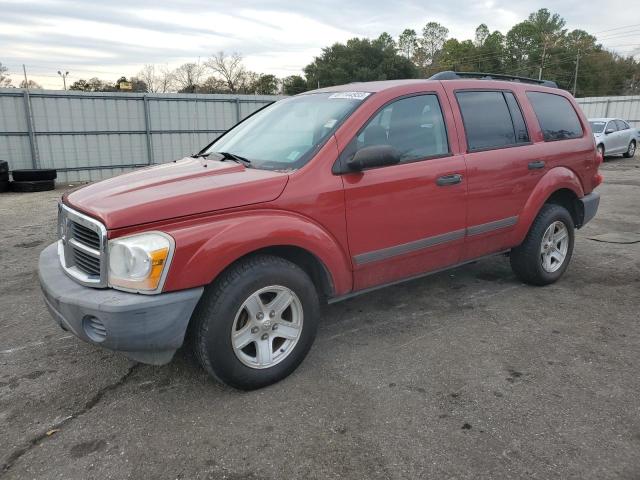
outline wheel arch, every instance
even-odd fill
[[[211,222],[178,229],[170,232],[176,241],[176,253],[165,286],[165,291],[177,290],[210,284],[223,272],[242,259],[262,253],[278,256],[297,264],[311,277],[320,294],[330,296],[340,295],[350,292],[352,285],[352,273],[349,258],[339,241],[327,230],[311,220],[291,212],[261,210],[234,215]]]
[[[519,218],[515,233],[516,239],[515,243],[519,244],[523,241],[540,210],[547,203],[551,203],[565,206],[569,211],[577,228],[581,227],[584,214],[580,200],[584,195],[584,191],[578,176],[571,170],[565,167],[555,167],[548,171],[539,181],[527,200]]]

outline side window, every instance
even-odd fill
[[[516,143],[526,143],[530,141],[528,131],[520,108],[513,93],[509,92],[503,92],[504,96],[506,100],[512,117],[516,139]]]
[[[437,96],[433,94],[427,94],[403,98],[389,104],[377,113],[367,124],[356,139],[356,148],[353,153],[362,148],[375,145],[390,145],[401,153],[401,163],[423,158],[442,155],[449,152],[445,123]]]
[[[617,127],[618,131],[630,129],[629,128],[629,126],[624,121],[620,120],[615,120]]]
[[[508,92],[514,105],[512,110],[508,105],[506,95],[499,91],[460,91],[455,94],[461,111],[469,150],[475,150],[497,148],[516,145],[519,143],[528,142],[528,136],[522,115],[512,94]]]
[[[549,93],[528,91],[527,96],[533,108],[543,133],[544,141],[562,140],[583,137],[583,131],[577,114],[568,99],[563,96]]]
[[[609,132],[612,133],[617,131],[618,129],[615,120],[611,120],[613,121],[609,121],[606,127],[605,132]]]

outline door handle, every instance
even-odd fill
[[[462,182],[463,176],[460,174],[451,174],[449,175],[445,175],[438,178],[437,177],[436,184],[439,186],[446,186],[458,184]]]
[[[530,170],[543,169],[545,166],[545,162],[540,160],[536,161],[533,161],[529,163],[528,164],[528,169]]]

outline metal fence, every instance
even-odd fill
[[[10,169],[31,168],[57,168],[60,182],[70,182],[102,179],[140,166],[167,162],[197,151],[246,116],[280,97],[251,95],[129,94],[46,91],[28,91],[21,89],[0,89],[0,160],[8,160]],[[640,96],[621,96],[617,97],[593,97],[576,99],[588,117],[616,117],[624,119],[640,129]]]
[[[576,99],[579,104],[588,118],[609,117],[613,117],[623,119],[627,121],[636,128],[640,128],[640,96],[634,96],[600,97],[589,97]]]
[[[33,168],[57,168],[59,182],[96,180],[109,177],[136,167],[167,162],[197,151],[246,116],[278,98],[273,96],[251,95],[151,94],[90,93],[66,91],[28,91],[21,89],[0,89],[0,160],[8,160],[10,169]]]

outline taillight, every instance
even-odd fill
[[[592,184],[593,186],[593,188],[595,188],[601,184],[603,183],[604,178],[602,174],[598,172],[594,175]]]

